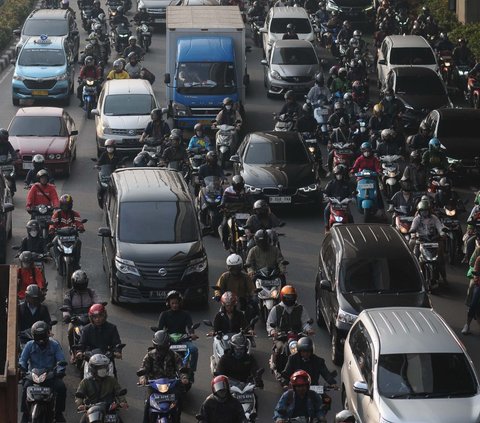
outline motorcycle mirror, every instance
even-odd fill
[[[127,345],[124,343],[122,344],[118,344],[114,347],[117,349],[122,349]],[[312,321],[313,323],[313,320]]]
[[[286,266],[289,265],[289,261],[284,260],[283,262],[282,260],[282,265]]]
[[[68,306],[63,306],[58,309],[63,312],[67,312],[71,310],[72,309]]]
[[[126,395],[128,391],[126,390],[128,389],[124,388],[122,389],[118,392],[118,396],[122,396]]]
[[[254,326],[257,321],[259,320],[259,316],[255,316],[255,317],[251,319],[250,324],[250,326]]]
[[[277,226],[280,227],[284,227],[286,224],[286,222],[282,222]]]
[[[262,291],[262,288],[257,288],[253,291],[257,294]]]
[[[150,329],[154,332],[156,332],[160,329],[156,326],[151,326]]]
[[[81,223],[85,223],[88,222],[88,219],[83,219],[82,218]]]
[[[270,323],[270,327],[272,328],[276,328],[276,325],[274,323]]]
[[[260,377],[265,371],[265,369],[263,368],[259,368],[261,369],[258,369],[256,373],[257,377]]]
[[[96,162],[99,160],[96,158],[91,158],[91,161]]]
[[[12,246],[12,249],[15,250],[20,250],[20,246]]]
[[[200,414],[196,414],[195,417],[197,420],[197,421],[201,421],[202,420],[202,416]]]
[[[210,287],[214,290],[219,290],[220,292],[221,288],[218,286],[212,286]]]
[[[196,323],[190,328],[193,330],[195,330],[199,328],[201,324],[200,322]]]
[[[66,366],[69,364],[65,361],[59,361],[58,363],[57,361],[57,366],[63,366],[61,367]]]
[[[56,320],[51,320],[50,323],[50,327],[51,327],[57,324],[59,322]]]
[[[101,302],[101,303],[104,307],[108,305],[108,302]]]
[[[309,319],[307,322],[307,324],[311,325],[313,323],[313,319]]]
[[[145,375],[146,374],[146,370],[143,368],[139,369],[136,373],[136,375],[140,377]]]
[[[209,320],[203,320],[203,324],[206,326],[211,327],[213,327],[213,325],[211,321]]]

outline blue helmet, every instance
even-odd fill
[[[429,149],[432,150],[439,150],[441,145],[439,140],[438,139],[434,137],[429,142]]]
[[[372,146],[370,142],[363,142],[360,147],[361,151],[368,150],[372,150]]]

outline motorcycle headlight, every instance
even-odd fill
[[[246,191],[254,194],[257,193],[261,193],[263,189],[255,187],[247,184],[245,184],[245,189]]]
[[[400,226],[400,232],[403,234],[407,234],[409,231],[406,227],[402,226]]]
[[[45,372],[39,375],[32,373],[32,379],[34,383],[39,384],[43,383],[46,379],[47,375],[47,372]]]
[[[116,267],[118,271],[124,274],[131,274],[136,276],[140,276],[140,274],[133,261],[123,259],[117,256],[116,255],[115,260]]]
[[[23,81],[25,78],[23,76],[16,74],[14,74],[13,77],[14,80]]]
[[[278,72],[274,70],[270,72],[270,74],[271,78],[277,80],[281,80],[282,78]]]
[[[395,171],[389,171],[388,173],[388,177],[393,178],[397,176],[397,172]]]
[[[364,8],[363,10],[366,12],[373,10],[374,6],[373,8],[373,5],[371,5],[369,6]]]
[[[343,323],[345,323],[351,325],[354,323],[358,316],[347,312],[341,309],[339,309],[337,317],[337,321]]]
[[[313,146],[309,146],[308,149],[312,155],[313,154],[315,153],[315,147]]]
[[[299,191],[305,192],[306,193],[316,191],[318,188],[318,184],[311,184],[307,186],[299,188]]]
[[[86,85],[89,86],[94,86],[95,82],[95,80],[91,79],[93,80],[88,80],[87,78],[86,83]]]
[[[191,261],[190,262],[184,273],[184,276],[194,273],[199,273],[204,271],[207,267],[208,262],[206,257],[200,257],[202,258],[195,259]]]
[[[341,216],[335,216],[334,218],[336,222],[341,222],[343,221],[343,217]]]
[[[456,215],[456,211],[455,209],[451,209],[445,208],[445,212],[447,216],[452,217]]]
[[[175,115],[180,116],[186,116],[190,115],[189,108],[181,103],[173,102],[172,105]]]
[[[66,74],[58,75],[56,78],[57,81],[61,81],[68,80],[69,75],[67,74],[69,73],[64,73]]]
[[[444,62],[444,66],[450,67],[451,65],[451,63],[449,62]]]
[[[169,389],[169,385],[167,384],[157,384],[157,389],[160,393],[164,393],[168,392]]]

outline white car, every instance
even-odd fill
[[[433,309],[410,307],[390,307],[364,310],[352,326],[347,337],[344,348],[344,362],[341,373],[342,379],[342,397],[344,406],[353,412],[360,423],[401,423],[405,422],[418,423],[451,423],[455,422],[476,423],[480,422],[480,399],[479,382],[472,362],[463,345],[448,325]]]
[[[92,110],[92,114],[95,115],[97,150],[98,155],[104,150],[105,139],[115,139],[118,152],[128,153],[140,151],[143,145],[138,142],[150,119],[151,110],[159,107],[150,83],[142,79],[106,80],[98,100],[97,108]]]
[[[264,51],[265,57],[269,58],[269,53],[274,42],[278,40],[282,40],[283,36],[287,31],[286,27],[289,24],[293,24],[299,39],[308,41],[313,43],[316,39],[315,35],[315,31],[312,26],[308,15],[305,9],[301,7],[271,7],[265,20],[265,24],[262,30]]]

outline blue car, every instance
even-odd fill
[[[12,99],[13,105],[18,106],[21,100],[60,100],[67,106],[74,89],[74,66],[73,55],[64,37],[50,37],[43,35],[39,37],[32,37],[27,40],[21,50],[15,64],[15,69],[12,81]]]

